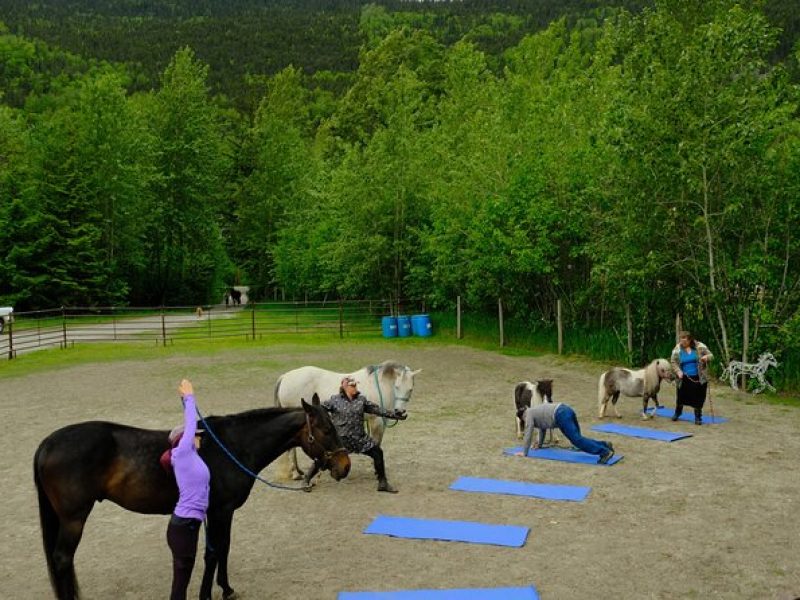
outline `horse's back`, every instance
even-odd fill
[[[324,401],[338,392],[342,375],[338,373],[314,366],[304,366],[290,371],[280,376],[276,385],[275,400],[275,405],[288,407],[299,406],[301,397],[309,402],[315,393]]]
[[[53,432],[43,440],[36,451],[34,465],[36,475],[49,495],[58,496],[64,510],[79,509],[96,500],[109,499],[124,507],[138,512],[155,513],[169,512],[177,498],[173,483],[170,487],[170,478],[159,465],[158,457],[169,445],[166,431],[149,430],[103,421],[91,421],[66,426]],[[153,496],[152,489],[162,490]]]

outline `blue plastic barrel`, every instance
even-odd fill
[[[412,329],[411,320],[409,316],[397,316],[398,336],[401,337],[407,337],[412,335]]]
[[[384,316],[382,319],[382,331],[383,337],[389,338],[398,336],[398,329],[397,318],[392,316]]]
[[[429,315],[425,314],[419,314],[411,316],[411,320],[413,335],[421,337],[432,336],[432,327]]]

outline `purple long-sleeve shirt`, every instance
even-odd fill
[[[179,491],[179,499],[174,511],[175,516],[204,520],[209,502],[210,480],[210,472],[207,466],[198,454],[194,444],[197,417],[195,401],[193,395],[186,395],[184,399],[184,432],[178,444],[172,451],[172,463]]]

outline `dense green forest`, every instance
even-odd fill
[[[797,17],[787,3],[677,0],[650,3],[544,2],[381,3],[339,2],[40,2],[33,5],[4,0],[0,34],[0,302],[21,310],[64,305],[191,304],[218,301],[223,287],[235,281],[251,285],[255,299],[271,297],[278,288],[290,298],[424,298],[430,307],[448,308],[460,294],[470,310],[492,312],[501,298],[509,316],[534,329],[552,324],[558,299],[571,323],[589,330],[624,327],[627,309],[634,322],[638,362],[672,331],[676,312],[727,360],[741,353],[743,311],[752,314],[751,354],[767,348],[785,359],[800,349],[800,140]]]
[[[384,36],[389,30],[402,25],[427,31],[445,46],[467,38],[486,54],[495,70],[501,68],[503,51],[519,42],[523,35],[543,29],[552,21],[564,15],[571,22],[601,6],[622,6],[632,11],[641,10],[642,0],[545,0],[433,2],[381,1],[371,4],[363,0],[177,0],[172,2],[132,0],[79,0],[72,2],[53,0],[31,3],[19,0],[0,0],[0,14],[12,33],[41,41],[83,57],[125,64],[135,76],[129,87],[133,91],[157,87],[160,75],[179,48],[191,47],[199,60],[210,66],[208,84],[212,94],[226,97],[238,109],[253,113],[265,90],[265,78],[293,65],[307,76],[306,86],[339,95],[348,88],[358,64],[363,43]]]

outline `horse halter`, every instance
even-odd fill
[[[308,413],[305,413],[306,425],[308,432],[308,436],[307,440],[310,446],[319,445],[322,449],[322,459],[314,458],[314,460],[320,470],[325,470],[330,468],[330,463],[336,455],[344,453],[347,454],[347,450],[343,447],[339,447],[333,450],[327,450],[321,443],[317,442],[315,436],[314,438],[310,417]]]

